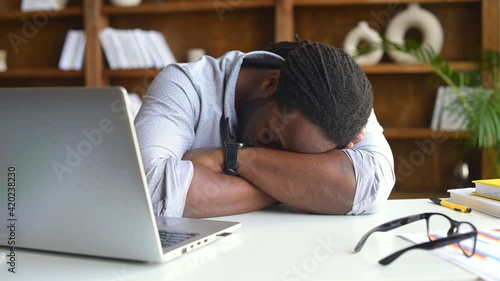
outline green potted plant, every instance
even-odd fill
[[[368,46],[358,50],[359,56],[378,48],[382,48],[386,51],[396,51],[408,54],[414,57],[422,64],[427,65],[451,88],[457,96],[456,102],[450,106],[458,115],[463,116],[463,125],[469,133],[465,139],[466,147],[481,149],[488,152],[488,158],[495,167],[496,177],[500,177],[500,51],[482,50],[478,57],[478,65],[477,69],[465,72],[455,71],[443,57],[435,52],[432,48],[420,46],[418,42],[412,39],[408,39],[402,44],[394,43],[384,38],[382,46]]]

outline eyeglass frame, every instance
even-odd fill
[[[435,212],[428,212],[404,217],[390,221],[373,228],[364,235],[356,245],[354,251],[356,253],[360,251],[370,235],[376,232],[386,232],[405,225],[424,219],[426,220],[427,236],[430,241],[414,245],[400,250],[380,260],[379,263],[383,265],[388,265],[404,253],[413,249],[421,249],[430,250],[445,246],[472,238],[474,242],[471,253],[467,254],[462,247],[458,244],[463,253],[467,257],[472,257],[475,253],[477,238],[477,228],[469,222],[463,221],[457,221],[444,214]],[[449,220],[451,226],[448,230],[447,237],[435,240],[431,240],[429,230],[429,218],[433,215],[439,215],[444,217]],[[472,227],[472,231],[467,233],[456,234],[460,224],[467,224]]]

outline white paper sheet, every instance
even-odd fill
[[[469,258],[464,255],[457,244],[451,244],[447,246],[433,250],[431,252],[461,267],[485,280],[500,280],[500,228],[495,229],[482,229],[478,230],[475,254]],[[400,237],[413,243],[423,243],[429,241],[427,237],[426,233],[399,234]],[[461,243],[466,249],[472,247],[472,243]],[[445,237],[445,232],[441,233],[436,233],[436,236],[441,237]]]

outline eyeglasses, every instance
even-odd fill
[[[370,235],[375,232],[385,232],[413,222],[425,219],[426,222],[428,242],[423,243],[408,247],[394,253],[380,260],[379,263],[383,265],[388,265],[404,253],[413,249],[421,249],[430,250],[456,243],[466,257],[470,257],[474,255],[476,246],[477,234],[477,228],[470,223],[462,221],[456,221],[445,215],[440,213],[423,213],[393,220],[376,227],[365,234],[357,244],[354,250],[356,253],[360,251]],[[440,237],[436,235],[436,231],[448,228],[446,237]]]

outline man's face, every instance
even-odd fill
[[[251,146],[259,146],[269,148],[280,149],[302,153],[320,153],[332,150],[337,146],[334,143],[326,138],[317,126],[313,125],[304,114],[298,111],[291,112],[287,112],[274,102],[271,97],[253,99],[245,104],[242,112],[239,116],[241,127],[242,140]]]

